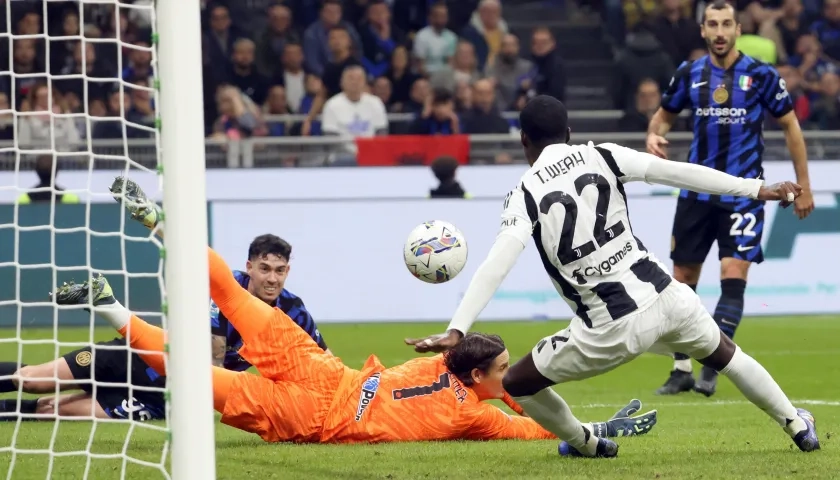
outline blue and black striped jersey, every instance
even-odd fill
[[[243,343],[240,334],[220,311],[215,303],[211,301],[210,315],[211,329],[212,334],[226,337],[227,350],[223,365],[225,369],[237,371],[245,371],[252,366],[240,356],[238,352]],[[327,346],[313,318],[306,308],[301,298],[284,289],[283,289],[275,304],[303,329],[322,349],[326,350]],[[249,276],[241,271],[233,271],[234,276],[243,288],[247,288],[250,280]]]
[[[762,156],[764,148],[763,127],[766,112],[777,118],[785,115],[794,109],[784,81],[773,67],[741,53],[733,65],[725,70],[714,65],[708,55],[692,62],[684,62],[677,70],[662,98],[662,109],[675,114],[686,108],[691,108],[694,136],[688,158],[688,162],[707,166],[734,176],[748,178],[763,178]],[[704,194],[682,190],[679,197],[707,201],[729,203],[739,201],[735,197]]]

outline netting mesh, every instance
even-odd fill
[[[167,326],[160,309],[164,298],[162,246],[146,229],[130,220],[105,187],[116,175],[127,174],[144,185],[152,198],[160,197],[156,171],[133,160],[129,145],[138,138],[159,152],[155,12],[151,1],[86,0],[81,2],[53,1],[2,2],[6,17],[0,36],[0,51],[8,52],[0,74],[0,165],[0,361],[6,365],[0,383],[11,378],[8,368],[18,369],[16,390],[0,393],[0,421],[0,469],[7,467],[6,478],[168,478],[169,421],[163,419],[168,408],[164,377],[158,377],[123,343],[95,344],[117,336],[108,325],[80,307],[57,307],[46,294],[65,281],[83,282],[95,272],[107,276],[118,300],[145,320]],[[87,184],[63,185],[60,173],[64,168],[87,169]],[[35,413],[21,413],[36,398]]]

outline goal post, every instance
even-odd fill
[[[211,356],[209,324],[209,281],[208,276],[205,157],[202,83],[202,60],[200,18],[200,0],[156,0],[157,46],[159,71],[161,148],[163,175],[163,207],[165,218],[165,266],[166,296],[164,314],[167,318],[169,347],[168,374],[170,393],[170,420],[172,439],[172,479],[199,480],[215,479],[215,445],[212,382],[209,360]]]

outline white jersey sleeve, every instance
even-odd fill
[[[478,316],[490,301],[504,279],[513,267],[530,239],[533,229],[533,224],[528,214],[523,190],[518,186],[505,197],[500,230],[498,235],[486,258],[474,275],[447,329],[460,331],[462,334],[466,334]]]
[[[597,148],[610,153],[614,164],[618,171],[614,172],[621,182],[641,181],[665,185],[697,192],[719,195],[730,195],[746,197],[755,199],[764,181],[760,179],[746,179],[732,176],[714,169],[698,165],[660,159],[653,155],[614,144],[600,144]],[[609,165],[610,159],[604,158]]]

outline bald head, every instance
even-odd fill
[[[484,111],[489,111],[494,106],[495,100],[495,96],[494,85],[492,81],[487,79],[477,80],[473,85],[473,102],[475,106]]]

